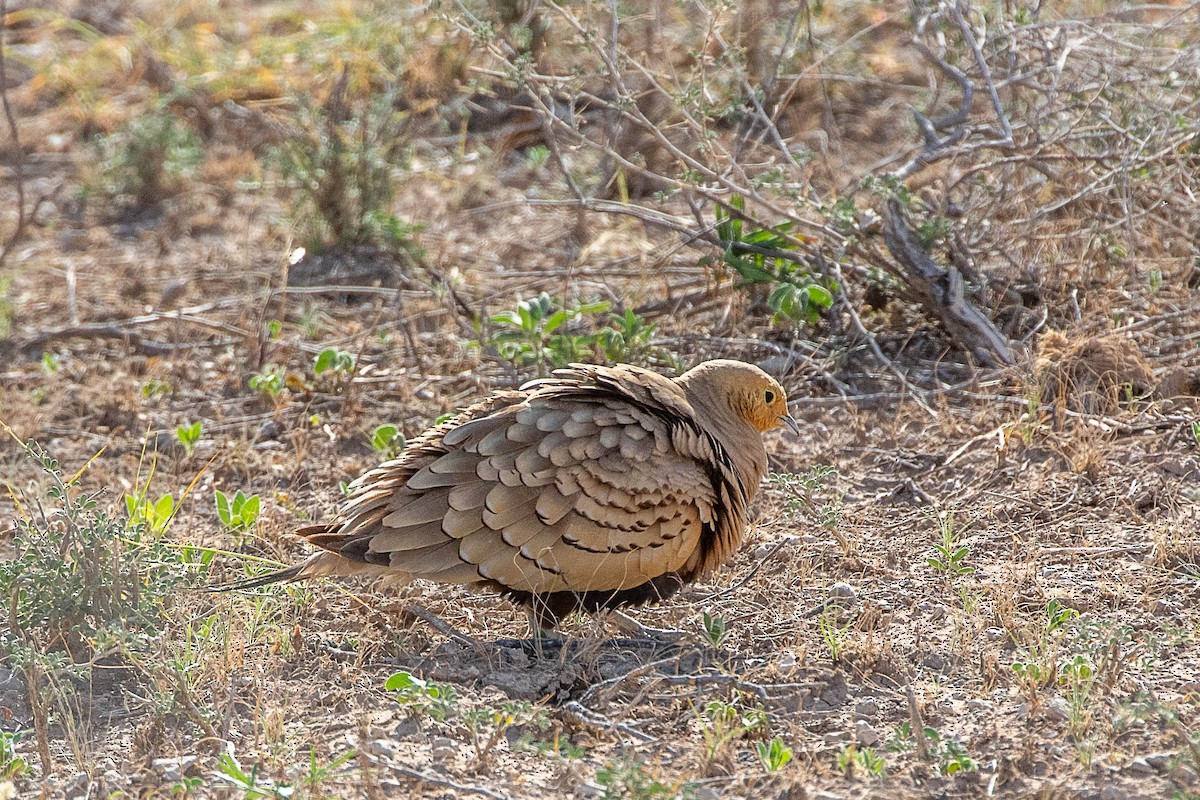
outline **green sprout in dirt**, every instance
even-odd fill
[[[145,398],[150,399],[167,395],[171,393],[172,387],[169,382],[155,379],[150,379],[141,387],[141,393]]]
[[[477,347],[485,345],[494,347],[500,357],[520,368],[535,367],[540,375],[573,362],[644,363],[652,361],[673,363],[671,355],[651,344],[656,327],[629,308],[622,314],[609,314],[608,325],[590,332],[576,330],[572,324],[588,317],[605,313],[611,308],[611,303],[604,301],[567,305],[543,292],[534,298],[519,301],[515,308],[492,316],[488,322],[499,329],[488,337],[470,344]]]
[[[706,610],[702,615],[702,624],[706,640],[714,647],[720,647],[728,637],[729,633],[724,616],[717,615],[710,615]]]
[[[956,530],[954,523],[955,511],[949,510],[938,514],[936,519],[941,539],[940,543],[934,544],[934,554],[925,561],[932,568],[948,577],[973,573],[975,568],[965,563],[970,554],[969,547],[959,543],[960,531]]]
[[[776,772],[782,768],[791,761],[793,754],[792,748],[785,745],[780,737],[776,737],[768,741],[760,741],[755,743],[755,749],[760,762],[768,773]]]
[[[860,748],[855,745],[849,745],[838,753],[836,760],[838,769],[849,778],[853,778],[856,774],[860,772],[869,777],[877,779],[886,776],[886,762],[883,756],[877,753],[871,748]]]
[[[230,531],[241,534],[249,532],[253,527],[260,513],[261,501],[258,495],[247,495],[239,489],[232,497],[217,489],[215,493],[216,506],[219,519]]]
[[[821,615],[818,620],[818,626],[820,634],[830,653],[831,662],[839,663],[847,646],[850,623],[843,625],[839,624],[837,615],[838,611],[836,606],[830,605]]]
[[[251,376],[248,381],[248,387],[253,391],[261,393],[274,400],[280,396],[285,387],[285,371],[280,367],[272,365],[268,367],[262,372]]]
[[[176,427],[176,433],[177,439],[184,448],[186,454],[190,456],[194,450],[202,435],[203,428],[200,420],[192,423]]]
[[[772,311],[776,322],[784,321],[814,325],[832,305],[836,284],[822,282],[818,275],[805,264],[787,254],[791,245],[789,237],[794,227],[794,222],[784,222],[768,228],[754,226],[744,221],[745,198],[734,194],[728,208],[718,207],[716,213],[716,232],[725,248],[724,263],[733,269],[741,280],[738,288],[760,286],[769,288],[766,303]]]
[[[16,753],[16,745],[23,738],[24,733],[20,731],[13,732],[5,731],[0,731],[0,779],[9,780],[15,780],[21,778],[26,772],[28,768],[26,761]]]
[[[332,348],[326,348],[315,357],[313,368],[314,375],[319,376],[329,373],[339,380],[344,380],[352,374],[355,368],[355,357],[350,353]]]
[[[125,494],[126,510],[130,525],[146,525],[151,532],[160,535],[165,532],[175,514],[175,502],[172,494],[164,494],[156,501],[150,500],[143,489],[141,493]]]
[[[396,458],[403,450],[406,444],[406,439],[399,427],[395,424],[387,423],[375,428],[368,440],[372,448],[383,460],[390,460]]]
[[[631,758],[623,758],[616,762],[607,764],[596,771],[596,782],[602,789],[600,800],[671,800],[691,797],[690,787],[684,786],[671,787],[659,780],[647,771],[647,766]]]
[[[761,708],[755,707],[744,709],[736,702],[713,700],[706,704],[703,714],[699,715],[699,722],[705,748],[705,764],[711,765],[721,758],[728,745],[735,740],[750,736],[763,737],[767,729],[767,716]]]
[[[418,714],[426,714],[440,722],[457,713],[458,705],[456,694],[452,686],[421,679],[406,671],[399,671],[392,674],[385,683],[386,690],[395,692],[396,700]]]
[[[231,753],[225,752],[218,757],[215,777],[230,785],[241,792],[243,797],[249,800],[271,799],[276,800],[288,800],[294,795],[294,787],[288,784],[281,784],[259,777],[259,764],[254,764],[248,772]]]

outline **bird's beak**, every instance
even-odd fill
[[[798,422],[789,414],[779,416],[779,421],[786,425],[795,434],[799,436],[801,431]]]

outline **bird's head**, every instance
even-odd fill
[[[705,404],[719,405],[723,399],[737,416],[741,417],[760,433],[785,425],[799,435],[799,425],[788,413],[786,392],[776,380],[754,365],[734,360],[715,360],[701,364],[678,378],[690,395],[702,398]]]

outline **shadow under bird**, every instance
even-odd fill
[[[489,587],[528,609],[537,628],[553,630],[562,617],[576,610],[593,612],[660,601],[723,563],[739,547],[748,523],[747,510],[768,467],[762,434],[784,424],[799,432],[780,383],[755,366],[734,360],[712,360],[672,379],[638,367],[574,365],[512,391],[500,391],[414,439],[400,456],[369,471],[351,484],[352,493],[331,522],[302,528],[297,533],[322,550],[301,563],[227,588],[236,589],[320,576],[369,575],[404,582],[414,579]]]

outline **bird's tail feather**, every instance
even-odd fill
[[[307,563],[302,563],[294,566],[250,578],[246,580],[220,586],[210,587],[208,591],[214,593],[252,589],[277,583],[294,581],[301,578]]]

